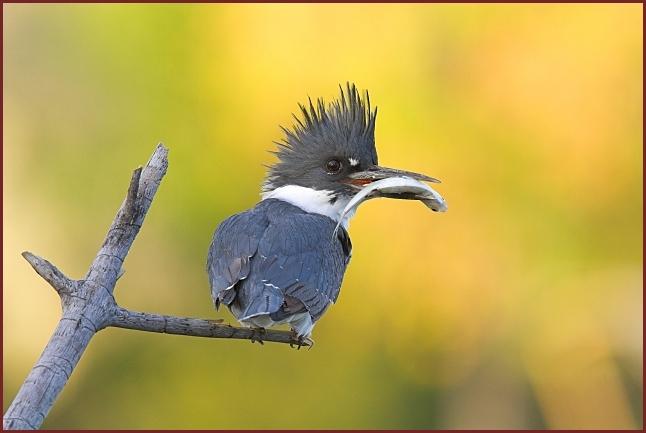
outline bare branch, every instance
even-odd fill
[[[149,313],[137,312],[118,307],[113,316],[109,326],[142,331],[190,336],[214,338],[226,338],[254,340],[258,341],[284,343],[303,346],[311,346],[307,341],[299,341],[293,332],[274,330],[265,330],[261,331],[248,328],[242,328],[220,323],[221,321],[203,319],[179,317]]]
[[[166,172],[168,165],[168,150],[160,143],[143,169],[139,168],[134,171],[129,187],[127,196],[120,208],[114,221],[109,229],[103,244],[90,268],[86,278],[86,284],[90,290],[98,291],[102,288],[112,293],[123,263],[135,238],[139,231],[161,181]]]
[[[268,341],[301,346],[311,346],[311,340],[300,341],[292,332],[271,330],[258,330],[234,327],[211,320],[177,317],[129,311],[117,305],[112,294],[117,280],[123,273],[123,263],[142,224],[161,181],[168,167],[168,149],[159,144],[145,167],[134,170],[126,196],[87,275],[85,280],[76,281],[68,278],[50,262],[29,252],[24,252],[23,256],[40,276],[56,289],[61,298],[63,306],[63,315],[43,352],[24,382],[3,418],[3,429],[36,429],[40,427],[57,397],[66,383],[94,334],[105,327],[110,326],[143,331],[200,337],[246,339],[254,341]]]
[[[27,252],[23,255],[36,271],[57,290],[63,302],[63,316],[39,359],[28,375],[3,418],[3,429],[32,429],[40,427],[61,390],[64,386],[94,334],[108,323],[115,304],[112,295],[117,278],[121,271],[123,262],[138,232],[168,165],[168,150],[160,143],[143,169],[137,169],[133,174],[127,196],[118,212],[96,257],[89,270],[85,280],[79,282],[71,281],[50,262]]]
[[[71,294],[74,290],[75,282],[63,274],[58,268],[48,261],[25,250],[22,255],[25,259],[42,278],[44,279],[61,295]]]

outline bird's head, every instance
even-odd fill
[[[372,110],[368,93],[361,97],[355,85],[348,83],[345,89],[340,87],[340,97],[328,104],[319,98],[314,104],[310,98],[307,106],[299,104],[301,117],[294,115],[295,123],[292,128],[282,128],[285,134],[276,152],[279,161],[271,166],[263,186],[263,198],[281,198],[299,205],[304,201],[312,201],[314,206],[325,206],[325,200],[332,205],[346,203],[366,186],[378,180],[403,176],[421,181],[435,182],[439,180],[422,174],[379,166],[374,134],[377,109]],[[382,194],[378,196],[394,198],[413,198],[404,194]]]

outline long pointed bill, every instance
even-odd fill
[[[436,212],[445,212],[448,208],[446,202],[440,194],[422,181],[441,183],[437,179],[417,173],[394,169],[375,166],[364,171],[352,174],[344,182],[355,187],[359,190],[348,203],[342,211],[337,228],[346,215],[364,201],[373,198],[382,197],[398,199],[419,200],[432,210]]]
[[[417,180],[438,183],[442,183],[438,179],[414,172],[378,166],[373,166],[363,171],[351,174],[347,179],[346,183],[356,186],[361,187],[378,180],[394,177],[408,177]]]

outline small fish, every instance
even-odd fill
[[[364,201],[374,198],[383,197],[399,199],[420,200],[433,211],[438,212],[445,212],[448,208],[446,202],[440,194],[428,185],[412,178],[405,176],[395,176],[375,181],[367,185],[363,188],[350,200],[341,213],[341,216],[334,231],[334,237],[345,215],[354,210],[360,204]]]

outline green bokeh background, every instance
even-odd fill
[[[642,328],[643,25],[641,5],[17,5],[4,5],[3,230],[3,393],[5,410],[48,340],[60,313],[58,297],[19,255],[26,249],[51,260],[73,278],[83,278],[125,193],[132,168],[146,161],[159,140],[170,148],[170,168],[130,254],[115,293],[119,304],[137,310],[232,320],[227,312],[213,312],[205,271],[205,254],[214,228],[224,218],[254,205],[281,124],[289,125],[297,103],[311,96],[335,97],[338,84],[354,80],[379,107],[376,136],[381,163],[438,176],[450,212],[433,215],[420,203],[382,200],[364,204],[350,226],[355,250],[338,302],[315,327],[315,349],[301,352],[279,345],[167,336],[112,329],[97,334],[43,426],[50,428],[642,428]]]

